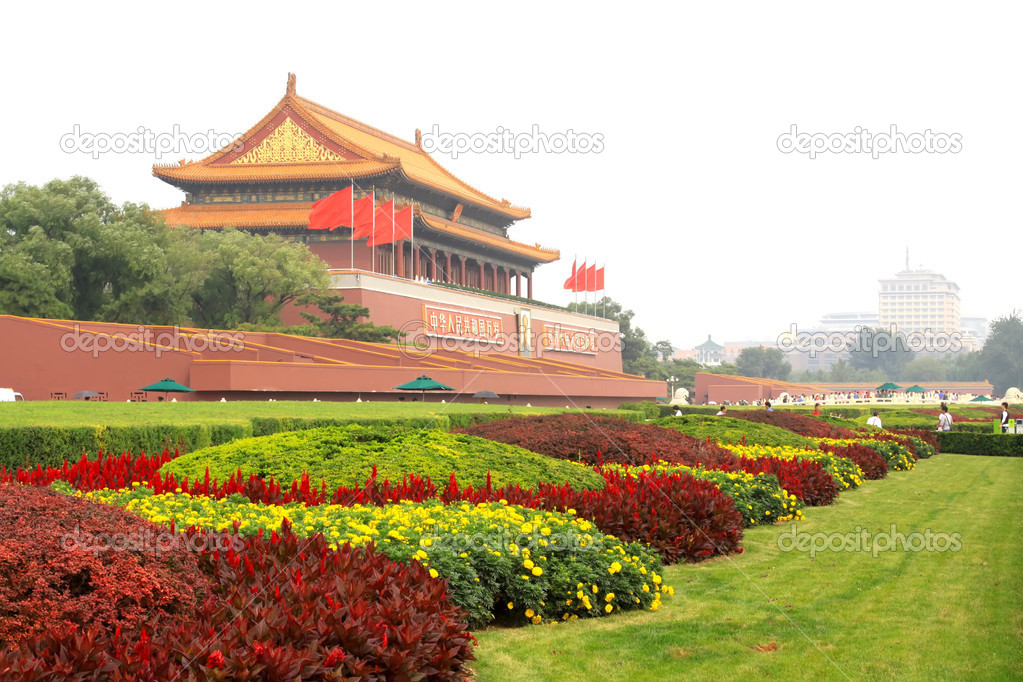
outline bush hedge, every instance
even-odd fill
[[[39,426],[0,428],[0,465],[12,469],[29,466],[58,466],[66,459],[75,459],[83,453],[101,450],[112,452],[160,452],[165,449],[187,452],[212,445],[219,445],[246,435],[246,424],[162,425],[78,427]]]
[[[413,474],[442,482],[454,474],[463,485],[484,486],[489,477],[494,486],[515,485],[533,488],[538,482],[568,483],[577,489],[603,488],[604,479],[590,468],[569,462],[555,461],[524,449],[463,434],[450,434],[434,429],[411,431],[405,428],[353,425],[312,429],[244,439],[182,455],[161,468],[163,474],[173,473],[177,478],[203,479],[208,468],[210,477],[225,481],[238,471],[287,484],[300,479],[306,472],[315,487],[325,481],[327,489],[361,485],[373,474],[396,481]]]
[[[1023,457],[1023,434],[1006,434],[952,432],[937,432],[938,441],[942,452],[958,454],[1015,457]]]

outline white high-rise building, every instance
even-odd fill
[[[938,273],[927,270],[907,270],[898,273],[892,278],[880,280],[879,305],[879,321],[882,327],[896,326],[898,330],[907,333],[917,332],[932,333],[959,333],[962,325],[958,285]]]

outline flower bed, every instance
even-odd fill
[[[714,443],[698,440],[672,430],[648,424],[638,424],[615,418],[582,414],[558,414],[496,421],[458,429],[457,433],[469,434],[520,447],[555,458],[577,461],[595,465],[605,463],[639,465],[660,460],[692,466],[704,465],[710,467],[733,459],[730,453]]]
[[[711,482],[719,488],[721,492],[732,500],[736,508],[742,514],[744,525],[768,524],[778,522],[803,520],[803,502],[782,488],[776,475],[769,473],[751,473],[744,471],[724,471],[690,467],[663,462],[657,464],[628,467],[621,465],[606,465],[605,470],[619,471],[624,474],[638,475],[652,473],[668,475],[690,475],[695,478]]]
[[[800,415],[785,411],[749,410],[736,410],[730,416],[749,421],[776,426],[810,438],[852,438],[857,435],[851,430],[812,417]]]
[[[875,480],[887,477],[888,467],[886,460],[876,451],[858,441],[851,441],[844,445],[838,445],[836,441],[821,440],[817,443],[819,448],[850,460],[854,462],[863,473],[865,479]]]
[[[457,680],[467,677],[466,662],[473,660],[472,637],[466,628],[464,612],[451,604],[446,593],[446,581],[431,579],[428,569],[414,561],[403,567],[370,548],[345,546],[332,551],[320,535],[299,540],[286,523],[278,535],[240,539],[239,550],[204,552],[198,557],[201,572],[211,583],[211,593],[187,618],[139,631],[119,630],[110,633],[96,627],[59,624],[39,636],[22,639],[16,647],[0,650],[0,679],[153,680],[185,680],[263,679],[270,680],[403,679]]]
[[[774,447],[755,445],[738,446],[729,444],[728,448],[737,455],[755,459],[772,458],[780,460],[799,461],[818,464],[834,481],[839,491],[858,486],[863,482],[863,473],[855,463],[850,460],[826,451],[785,447]],[[824,492],[822,504],[830,504],[834,497]],[[814,504],[805,495],[801,498],[809,504]],[[816,490],[807,494],[816,496]]]
[[[687,415],[680,417],[666,417],[653,422],[660,426],[676,430],[694,438],[702,440],[709,439],[718,443],[733,443],[737,444],[752,443],[775,446],[786,445],[796,447],[812,446],[812,440],[791,431],[775,426],[737,418],[702,415]]]
[[[904,445],[894,440],[886,440],[875,438],[859,438],[855,439],[816,439],[821,446],[828,445],[836,445],[842,447],[850,445],[860,445],[871,449],[878,453],[886,462],[889,470],[902,471],[908,471],[915,467],[914,457]]]
[[[540,620],[575,615],[601,616],[620,610],[656,607],[664,590],[657,573],[661,563],[655,552],[636,543],[625,543],[596,529],[593,524],[570,513],[535,510],[503,503],[457,504],[403,502],[382,507],[330,505],[308,508],[301,504],[263,505],[234,497],[218,499],[171,493],[160,495],[140,486],[132,490],[87,492],[87,499],[120,506],[151,521],[220,531],[232,529],[243,536],[270,534],[286,520],[300,537],[322,535],[333,549],[347,542],[354,544],[374,542],[378,550],[396,562],[407,564],[415,560],[429,568],[431,577],[449,579],[452,602],[466,609],[471,626],[479,626],[494,618],[499,606],[508,602],[519,605],[518,614],[530,609]],[[618,596],[589,609],[577,600],[571,610],[562,608],[579,581],[603,594],[612,593]]]

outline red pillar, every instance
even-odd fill
[[[527,277],[527,298],[533,299],[533,274],[529,273]]]
[[[466,260],[465,256],[459,256],[460,264],[460,273],[459,284],[462,286],[466,286]]]
[[[451,270],[451,255],[450,251],[445,253],[445,260],[444,281],[449,283],[453,281]]]
[[[517,271],[513,271],[513,275],[515,279],[515,295],[521,298],[521,273]]]
[[[436,266],[437,266],[436,249],[430,247],[429,251],[430,255],[430,275],[429,279],[432,281],[437,281]]]
[[[404,277],[404,247],[405,243],[404,240],[398,240],[396,244],[396,265],[395,265],[397,277]]]

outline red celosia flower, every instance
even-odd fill
[[[210,668],[221,669],[225,666],[226,662],[223,653],[219,650],[214,650],[209,655],[206,664],[206,666]]]

